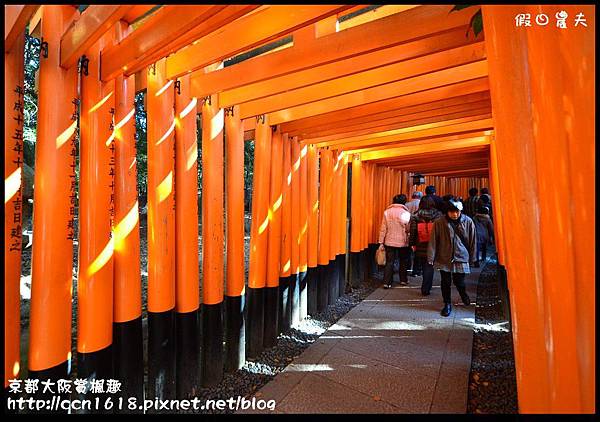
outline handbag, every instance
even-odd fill
[[[386,253],[384,245],[380,245],[376,252],[375,257],[377,265],[381,266],[386,265]]]

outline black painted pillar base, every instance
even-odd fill
[[[103,380],[114,379],[113,362],[113,351],[112,344],[105,348],[94,352],[86,353],[77,352],[77,378],[88,380],[87,388],[88,390],[86,394],[79,394],[78,399],[86,399],[94,401],[98,398],[101,404],[111,395],[104,393],[94,393],[90,392],[90,382],[93,380]],[[101,405],[98,409],[88,410],[83,410],[77,413],[98,413],[102,414],[114,412],[111,410],[107,410]]]
[[[248,307],[247,322],[246,345],[246,356],[249,358],[256,358],[263,351],[264,327],[264,288],[253,288],[247,287],[247,299]]]
[[[197,395],[201,382],[200,353],[200,329],[199,310],[185,313],[176,313],[176,351],[177,355],[176,362],[176,395],[178,399],[190,398]]]
[[[279,286],[274,287],[266,287],[264,290],[265,305],[264,312],[264,333],[263,344],[264,348],[269,348],[274,346],[277,342],[279,317],[278,312],[279,290]]]
[[[293,274],[290,278],[290,293],[289,293],[291,313],[291,326],[294,327],[299,323],[300,319],[300,285],[299,274]]]
[[[336,264],[338,268],[338,297],[345,295],[346,283],[346,276],[345,272],[346,258],[346,254],[341,254],[336,257]]]
[[[291,305],[290,290],[290,276],[286,277],[280,277],[279,282],[279,310],[278,314],[279,320],[278,326],[279,330],[279,333],[287,332],[291,326],[291,310],[290,303]]]
[[[153,312],[148,312],[148,378],[147,385],[148,391],[147,398],[152,400],[157,399],[176,399],[176,393],[175,377],[176,373],[176,351],[175,328],[175,313],[173,309],[171,310],[157,313]]]
[[[328,265],[318,265],[317,296],[317,312],[320,313],[324,311],[327,307],[328,303],[329,291],[329,285],[330,273],[328,269]]]
[[[52,400],[52,398],[55,394],[48,391],[44,393],[41,383],[43,381],[50,380],[55,383],[61,379],[70,379],[71,373],[71,365],[70,361],[64,361],[63,363],[40,371],[29,370],[27,378],[30,379],[38,379],[38,390],[35,394],[28,395],[24,393],[18,394],[8,394],[4,397],[27,398],[31,397],[35,400],[43,400],[47,402]],[[67,414],[68,410],[53,411],[55,412],[46,411],[43,413],[52,414]],[[25,410],[21,411],[16,411],[16,413],[25,413],[31,411]],[[56,392],[56,388],[54,388],[54,392]],[[71,391],[75,391],[73,387]]]
[[[202,344],[201,363],[202,387],[212,387],[220,383],[223,377],[223,339],[224,335],[223,330],[223,302],[215,304],[202,304]]]
[[[329,261],[328,268],[329,274],[330,272],[329,284],[328,305],[333,305],[336,301],[338,296],[339,284],[339,275],[338,268],[336,264],[335,258]]]
[[[317,314],[317,309],[318,281],[318,267],[308,268],[306,279],[307,289],[307,311],[308,315],[313,316]]]
[[[369,244],[368,247],[367,252],[368,268],[369,274],[369,278],[373,278],[374,276],[378,271],[378,267],[377,263],[375,259],[375,255],[379,244]]]
[[[143,341],[142,319],[141,314],[139,317],[130,321],[124,322],[113,323],[113,355],[114,379],[118,380],[121,384],[121,390],[116,397],[123,397],[123,403],[126,403],[129,397],[135,397],[138,403],[143,402],[144,372]],[[114,409],[118,413],[144,413],[139,410],[131,410],[124,404],[121,410]]]
[[[359,286],[361,281],[360,276],[360,252],[350,252],[349,257],[350,262],[349,263],[349,278],[350,278],[349,282],[351,287],[356,288]]]
[[[308,315],[308,301],[307,274],[308,270],[298,274],[299,290],[299,320],[301,321],[305,319]]]
[[[367,280],[368,278],[368,268],[367,257],[367,253],[366,248],[359,253],[360,254],[359,263],[359,273],[360,281],[363,282]]]
[[[512,329],[511,318],[510,298],[508,286],[507,275],[506,267],[502,265],[497,265],[497,274],[498,290],[501,302],[501,306],[504,318],[508,321],[509,329]]]
[[[245,339],[245,315],[244,317],[245,295],[239,296],[225,296],[224,298],[226,325],[226,337],[225,370],[228,372],[233,372],[243,367],[245,363],[246,348]]]

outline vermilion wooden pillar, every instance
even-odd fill
[[[266,114],[257,117],[256,130],[254,172],[253,180],[252,215],[250,247],[250,256],[248,286],[247,296],[248,300],[248,314],[246,352],[248,356],[253,358],[259,355],[263,350],[264,328],[264,290],[266,286],[267,268],[268,227],[269,223],[268,215],[269,205],[270,182],[271,129],[268,123]]]
[[[594,298],[595,294],[594,245],[594,164],[595,12],[595,6],[483,6],[492,108],[495,130],[500,194],[503,202],[502,215],[505,222],[506,268],[510,290],[519,408],[521,413],[574,413],[595,411],[595,389]],[[515,27],[515,17],[522,13],[530,14],[532,27]],[[555,27],[555,15],[563,10],[568,16],[565,29]],[[543,13],[551,18],[548,26],[535,25],[535,16]],[[581,12],[588,27],[573,24]]]
[[[308,208],[308,165],[307,161],[308,149],[308,145],[302,145],[300,151],[299,184],[299,231],[298,235],[299,253],[298,292],[299,290],[299,320],[305,319],[308,314],[308,290],[307,281],[308,259],[308,219],[309,215]]]
[[[322,149],[320,153],[319,186],[319,229],[318,252],[319,278],[317,285],[317,312],[321,312],[327,308],[329,297],[329,287],[331,276],[329,269],[329,252],[330,240],[329,242],[330,229],[328,225],[327,210],[328,177],[329,173],[329,168],[331,164],[330,151]]]
[[[20,371],[20,296],[21,253],[22,243],[22,213],[23,203],[22,192],[23,170],[23,146],[24,90],[23,80],[24,76],[24,34],[17,39],[11,52],[5,54],[5,128],[4,149],[5,159],[4,172],[5,178],[4,233],[4,328],[5,332],[4,343],[4,388],[8,388],[8,380],[18,378]]]
[[[75,159],[71,154],[76,148],[75,134],[78,121],[70,119],[75,109],[73,102],[77,96],[77,71],[76,67],[66,70],[60,67],[60,39],[75,11],[71,6],[45,7],[42,11],[42,35],[48,43],[48,57],[40,58],[40,69],[36,152],[35,191],[33,206],[33,230],[36,235],[32,248],[32,269],[29,357],[29,377],[43,379],[69,378],[71,356],[71,305],[74,231],[68,226],[75,221],[76,211],[75,203],[71,203],[71,199],[75,199]]]
[[[125,401],[129,396],[143,400],[144,373],[142,319],[142,301],[140,263],[140,244],[135,135],[135,76],[126,77],[120,75],[115,78],[115,106],[114,123],[115,169],[114,188],[115,216],[113,232],[114,240],[114,266],[113,357],[115,378],[122,381],[122,396]],[[126,37],[127,24],[122,21],[116,27],[116,41]]]
[[[174,118],[174,82],[166,79],[165,59],[161,59],[147,69],[147,90],[148,152],[148,333],[148,394],[150,398],[174,398],[176,394],[175,375],[176,371],[175,306],[175,282],[176,247],[175,238],[174,157],[175,153],[174,136],[175,123]]]
[[[243,126],[239,116],[239,105],[225,110],[226,162],[226,175],[227,247],[227,253],[226,294],[224,298],[226,321],[226,346],[225,369],[230,372],[241,368],[245,362],[245,318],[244,314],[245,302],[244,236],[244,137]]]
[[[186,75],[178,79],[178,85],[175,89],[175,217],[176,241],[176,348],[177,352],[176,369],[176,389],[178,398],[194,397],[200,387],[200,371],[199,268],[198,225],[198,180],[197,99],[190,94],[190,76]]]
[[[319,173],[318,164],[318,149],[312,144],[308,145],[307,160],[308,208],[308,222],[307,245],[307,263],[308,267],[306,279],[307,281],[307,303],[308,301],[307,310],[308,314],[312,316],[317,313],[318,266],[318,223],[319,225],[318,178]]]
[[[268,213],[269,223],[268,240],[267,263],[267,275],[265,293],[264,337],[263,344],[265,348],[275,345],[277,336],[279,332],[278,324],[279,322],[279,284],[281,240],[281,217],[283,170],[283,141],[279,126],[272,128],[271,145],[270,184],[269,209]]]
[[[291,325],[293,326],[299,323],[300,319],[300,246],[299,238],[300,230],[300,174],[301,148],[296,136],[291,139],[291,164],[292,168],[291,189],[290,195],[291,201],[291,272],[289,296],[290,300],[291,316]]]
[[[361,248],[360,233],[360,223],[362,208],[360,197],[361,193],[362,172],[361,171],[362,163],[358,154],[351,157],[352,161],[351,174],[351,211],[350,234],[350,263],[351,285],[356,286],[360,283],[359,264],[359,257]]]
[[[291,325],[290,290],[291,268],[292,227],[291,222],[292,218],[291,195],[292,168],[291,159],[291,143],[288,139],[288,133],[282,134],[283,161],[282,184],[282,215],[280,263],[279,316],[279,328],[281,332],[287,331]]]
[[[223,255],[224,243],[224,228],[223,219],[224,211],[223,198],[224,194],[223,175],[223,144],[224,110],[217,107],[215,95],[204,98],[202,106],[202,236],[203,293],[202,316],[202,353],[201,360],[202,368],[203,386],[207,387],[217,385],[223,377],[223,323],[222,319],[223,301],[224,259]]]

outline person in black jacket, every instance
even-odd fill
[[[423,276],[421,288],[421,292],[423,296],[429,295],[432,287],[434,272],[433,266],[427,263],[427,252],[428,244],[433,228],[433,222],[437,219],[443,216],[441,212],[435,208],[435,204],[433,198],[429,197],[425,197],[420,201],[418,211],[414,214],[410,224],[410,245],[415,247],[415,266],[421,271]]]
[[[436,190],[435,186],[431,185],[430,185],[426,187],[425,192],[425,197],[430,197],[434,200],[436,209],[443,213],[445,212],[445,206],[444,202],[440,196],[436,195]]]

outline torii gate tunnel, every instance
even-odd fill
[[[376,245],[381,214],[395,194],[415,191],[412,176],[418,172],[442,194],[466,196],[468,188],[489,186],[492,196],[499,263],[508,283],[520,413],[587,413],[595,411],[595,215],[594,125],[595,105],[595,7],[591,5],[482,5],[483,31],[476,36],[469,26],[476,6],[453,11],[450,5],[381,6],[362,13],[364,5],[93,5],[83,9],[70,5],[5,5],[5,389],[9,379],[22,377],[20,309],[24,46],[26,29],[43,41],[37,85],[39,90],[34,185],[31,304],[27,362],[28,378],[68,378],[71,366],[74,222],[78,221],[76,376],[121,379],[125,395],[142,397],[144,385],[142,294],[147,287],[147,390],[150,398],[184,397],[220,382],[225,371],[234,371],[274,343],[278,334],[334,302],[347,286],[364,281]],[[148,287],[141,282],[134,106],[134,95],[146,89],[147,131]],[[247,281],[244,254],[244,142],[255,144],[250,251]],[[568,28],[536,25],[532,18],[541,13],[551,17],[564,10],[568,15]],[[516,15],[531,15],[532,25],[516,26]],[[198,163],[197,115],[201,115],[201,159]],[[198,207],[198,165],[202,168],[202,202]],[[574,26],[572,20],[581,12],[587,25]]]

